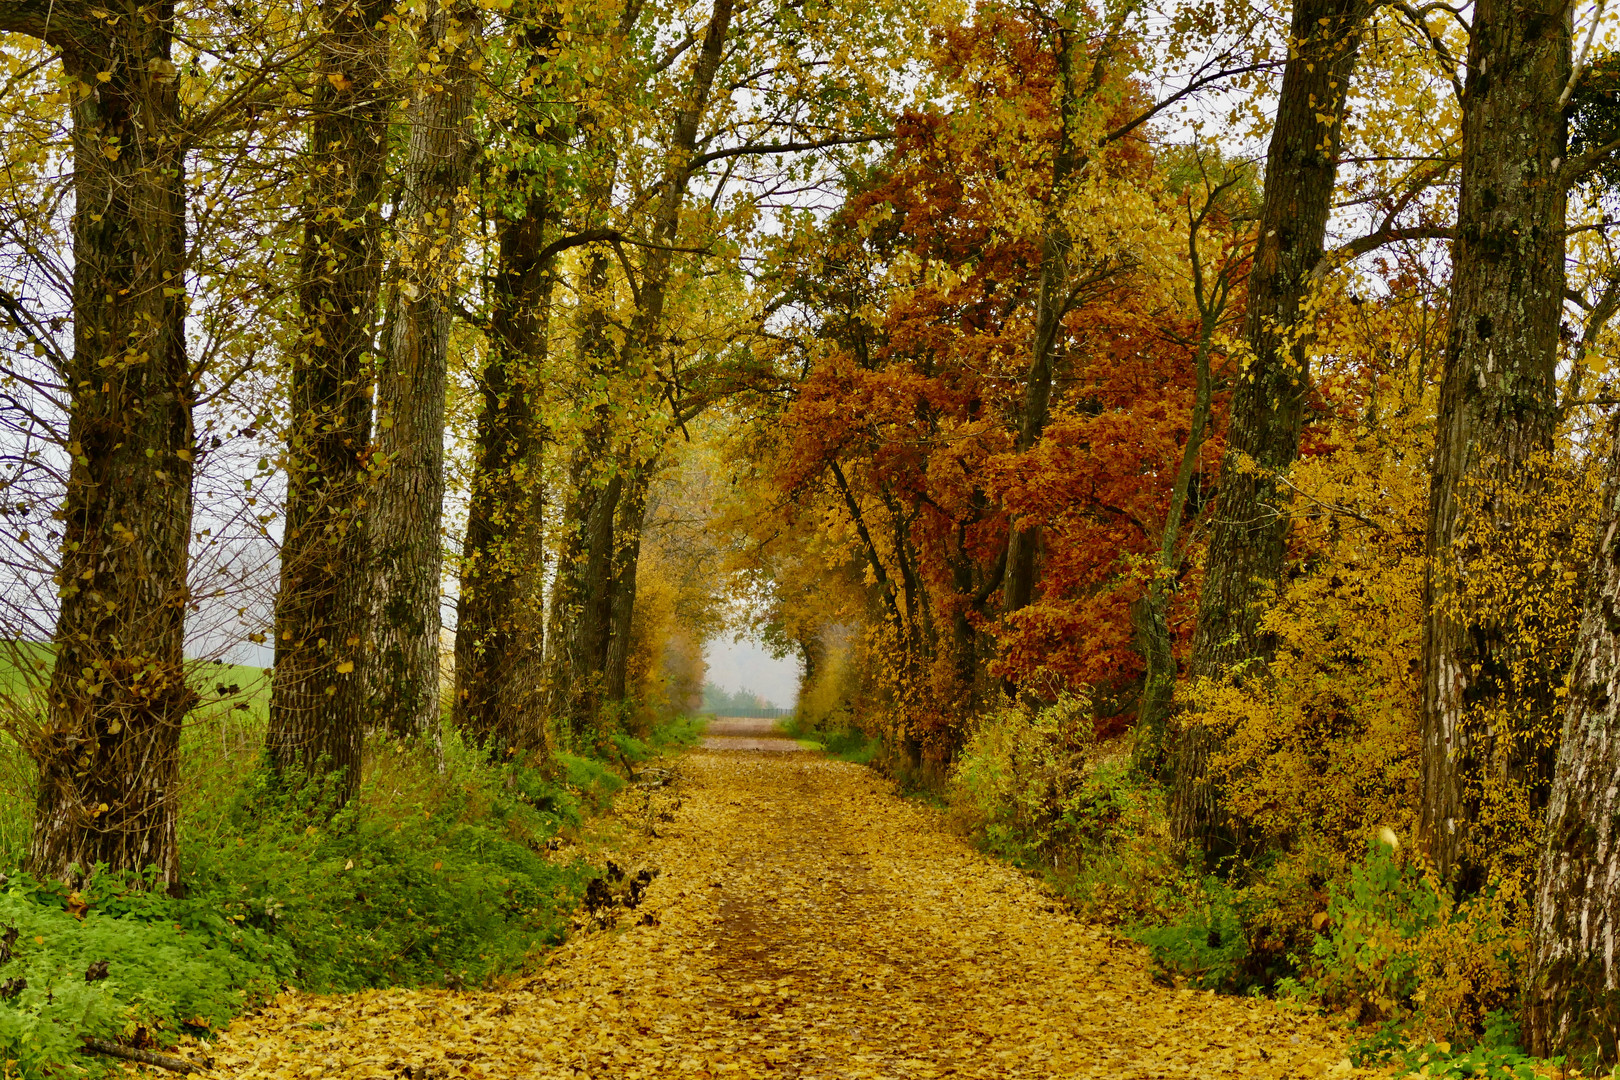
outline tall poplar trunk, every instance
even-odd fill
[[[300,346],[291,356],[290,418],[287,441],[287,508],[275,618],[275,655],[266,749],[273,767],[284,775],[325,782],[334,809],[348,800],[359,785],[363,734],[370,720],[365,647],[369,631],[370,597],[366,459],[370,446],[373,349],[381,268],[380,211],[387,154],[388,98],[377,88],[388,69],[387,31],[375,29],[389,5],[383,0],[354,5],[344,0],[327,0],[320,9],[322,27],[314,92],[299,282]]]
[[[619,517],[615,532],[611,623],[607,651],[604,693],[608,702],[625,702],[628,697],[628,664],[631,650],[633,621],[637,592],[637,578],[652,463],[639,465],[629,480],[619,503]]]
[[[489,360],[481,379],[482,408],[476,433],[474,471],[461,570],[455,648],[456,682],[453,717],[463,734],[501,756],[544,748],[546,738],[539,696],[544,628],[542,597],[544,563],[542,457],[544,434],[538,408],[548,344],[548,319],[554,280],[550,260],[540,259],[551,208],[548,192],[530,195],[523,217],[501,221],[498,267],[494,285]]]
[[[576,732],[582,732],[598,718],[604,698],[607,660],[612,621],[616,514],[623,490],[623,473],[614,472],[603,487],[594,491],[585,525],[586,544],[579,586],[580,600],[570,656],[573,684],[573,717]]]
[[[1536,1056],[1567,1055],[1585,1067],[1614,1065],[1620,1045],[1620,959],[1613,945],[1620,932],[1620,760],[1620,430],[1612,426],[1605,507],[1572,670],[1561,745],[1544,832],[1534,898],[1532,949],[1523,1028]]]
[[[1212,523],[1190,668],[1193,677],[1219,677],[1236,668],[1245,677],[1270,661],[1274,644],[1258,629],[1262,605],[1278,586],[1286,553],[1288,491],[1276,478],[1295,462],[1309,382],[1309,297],[1313,274],[1321,262],[1335,182],[1346,94],[1359,49],[1361,28],[1372,7],[1368,0],[1298,0],[1293,10],[1289,49],[1268,153],[1258,241],[1250,274],[1245,339],[1251,357],[1232,394],[1225,458]],[[1230,848],[1230,831],[1220,819],[1219,794],[1208,773],[1209,756],[1218,747],[1211,731],[1195,724],[1182,728],[1172,749],[1171,824],[1177,839],[1197,841],[1212,858]]]
[[[611,507],[607,512],[607,540],[602,539],[601,507],[611,481],[603,475],[609,454],[611,417],[609,404],[602,402],[572,451],[545,643],[545,671],[548,712],[578,737],[595,718],[593,685],[600,682],[602,657],[590,643],[606,638],[587,623],[600,607],[601,580],[611,541]],[[583,371],[611,386],[618,373],[618,358],[607,337],[609,290],[607,255],[594,250],[587,259],[581,283],[582,298],[577,350]]]
[[[389,323],[391,331],[378,381],[378,475],[371,519],[375,558],[373,610],[375,651],[370,678],[378,727],[402,738],[437,737],[441,717],[439,644],[442,554],[440,528],[442,515],[446,371],[453,297],[461,257],[460,216],[474,151],[470,126],[479,16],[477,7],[463,0],[448,8],[434,6],[427,22],[422,61],[436,69],[423,79],[410,111],[410,142],[397,225],[397,281],[393,284]]]
[[[192,501],[194,391],[185,345],[185,148],[171,47],[174,15],[172,5],[33,3],[0,3],[0,29],[34,35],[61,49],[65,73],[73,79],[73,352],[62,375],[70,412],[67,450],[71,459],[61,515],[63,533],[57,586],[60,605],[44,722],[29,749],[39,769],[28,867],[40,877],[66,880],[103,862],[114,871],[154,868],[167,887],[178,885],[176,761],[181,725],[195,697],[185,683],[182,653]]]
[[[1505,621],[1470,611],[1475,604],[1512,608],[1520,597],[1467,595],[1462,587],[1463,559],[1504,529],[1513,529],[1512,500],[1497,495],[1534,481],[1533,459],[1550,448],[1559,415],[1555,375],[1564,292],[1565,190],[1557,171],[1565,146],[1566,122],[1557,100],[1571,72],[1571,37],[1562,0],[1480,0],[1474,11],[1463,114],[1463,153],[1448,339],[1438,418],[1428,528],[1423,665],[1421,840],[1442,876],[1477,878],[1485,853],[1470,851],[1470,829],[1478,807],[1477,783],[1483,769],[1511,777],[1524,766],[1505,731],[1486,730],[1484,713],[1515,698]]]

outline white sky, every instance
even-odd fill
[[[706,645],[707,681],[729,691],[744,689],[759,693],[772,705],[783,708],[792,707],[796,701],[800,665],[796,658],[774,659],[754,637],[735,642],[728,634],[721,634]]]

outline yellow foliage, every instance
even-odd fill
[[[1432,415],[1421,400],[1387,418],[1380,439],[1353,436],[1331,451],[1302,461],[1294,471],[1294,553],[1301,567],[1263,618],[1263,626],[1278,642],[1269,678],[1193,688],[1203,721],[1227,736],[1212,768],[1224,781],[1230,810],[1250,829],[1288,848],[1320,850],[1339,866],[1361,851],[1370,832],[1385,824],[1408,833],[1419,800],[1417,667],[1422,631],[1423,540],[1428,484],[1426,453]]]

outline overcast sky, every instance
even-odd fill
[[[729,634],[722,634],[707,644],[708,681],[727,690],[746,689],[760,694],[772,705],[783,708],[793,707],[796,699],[800,663],[794,658],[776,660],[754,638],[734,642]]]

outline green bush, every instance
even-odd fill
[[[625,780],[600,760],[560,752],[555,758],[561,769],[564,783],[583,798],[593,811],[600,812],[610,806],[612,799],[625,785]]]
[[[1515,918],[1524,910],[1515,883],[1498,883],[1458,902],[1417,859],[1405,858],[1392,842],[1373,840],[1363,861],[1351,867],[1347,883],[1331,886],[1323,933],[1313,948],[1313,989],[1327,1005],[1345,1009],[1352,1018],[1379,1021],[1419,1041],[1474,1046],[1485,1036],[1489,1015],[1513,1009],[1527,940]]]
[[[640,764],[672,749],[696,744],[702,737],[708,721],[706,717],[676,715],[650,727],[644,739],[621,730],[610,730],[605,738],[613,748],[611,756],[624,763]]]
[[[560,941],[590,872],[583,866],[558,866],[541,853],[548,838],[580,821],[579,797],[527,768],[492,765],[453,738],[446,741],[442,774],[426,749],[382,746],[375,755],[359,796],[332,818],[311,813],[310,796],[285,797],[262,775],[244,791],[206,843],[192,843],[184,852],[192,893],[209,897],[227,917],[289,943],[299,960],[293,978],[309,990],[339,990],[410,984],[470,985],[517,966],[533,952]],[[597,804],[623,782],[595,761],[575,758],[567,760],[567,784]]]
[[[1128,935],[1147,946],[1156,964],[1167,975],[1185,980],[1198,988],[1228,990],[1241,988],[1242,965],[1249,951],[1242,922],[1226,887],[1214,880],[1206,880],[1194,895],[1179,918],[1169,924],[1136,927]]]
[[[1077,868],[1130,835],[1142,810],[1145,791],[1133,782],[1124,758],[1104,759],[1099,752],[1087,701],[1067,695],[1054,705],[1035,712],[1011,706],[987,716],[975,729],[956,764],[949,785],[949,801],[958,819],[983,847],[1021,865]]]
[[[837,759],[865,766],[871,764],[881,749],[881,742],[854,725],[846,714],[841,712],[822,717],[818,723],[801,710],[781,719],[777,723],[780,730],[808,748],[822,750]]]
[[[648,741],[654,749],[660,752],[678,748],[696,745],[704,736],[709,721],[707,717],[678,714],[655,726],[649,736]]]
[[[131,886],[130,880],[101,874],[83,894],[72,894],[63,886],[18,875],[6,882],[0,899],[0,1057],[15,1061],[22,1076],[58,1075],[70,1069],[101,1069],[78,1053],[84,1036],[125,1039],[142,1034],[161,1045],[171,1042],[184,1029],[220,1027],[252,1000],[273,990],[295,967],[292,946],[223,916],[207,898],[179,900]]]
[[[1562,1074],[1563,1059],[1542,1060],[1529,1057],[1521,1048],[1519,1027],[1508,1011],[1496,1011],[1486,1017],[1482,1038],[1466,1049],[1456,1050],[1449,1043],[1429,1041],[1420,1046],[1408,1046],[1404,1026],[1396,1020],[1380,1026],[1374,1034],[1353,1043],[1350,1054],[1352,1063],[1361,1066],[1389,1063],[1394,1077],[1420,1076],[1445,1080],[1534,1080]]]

